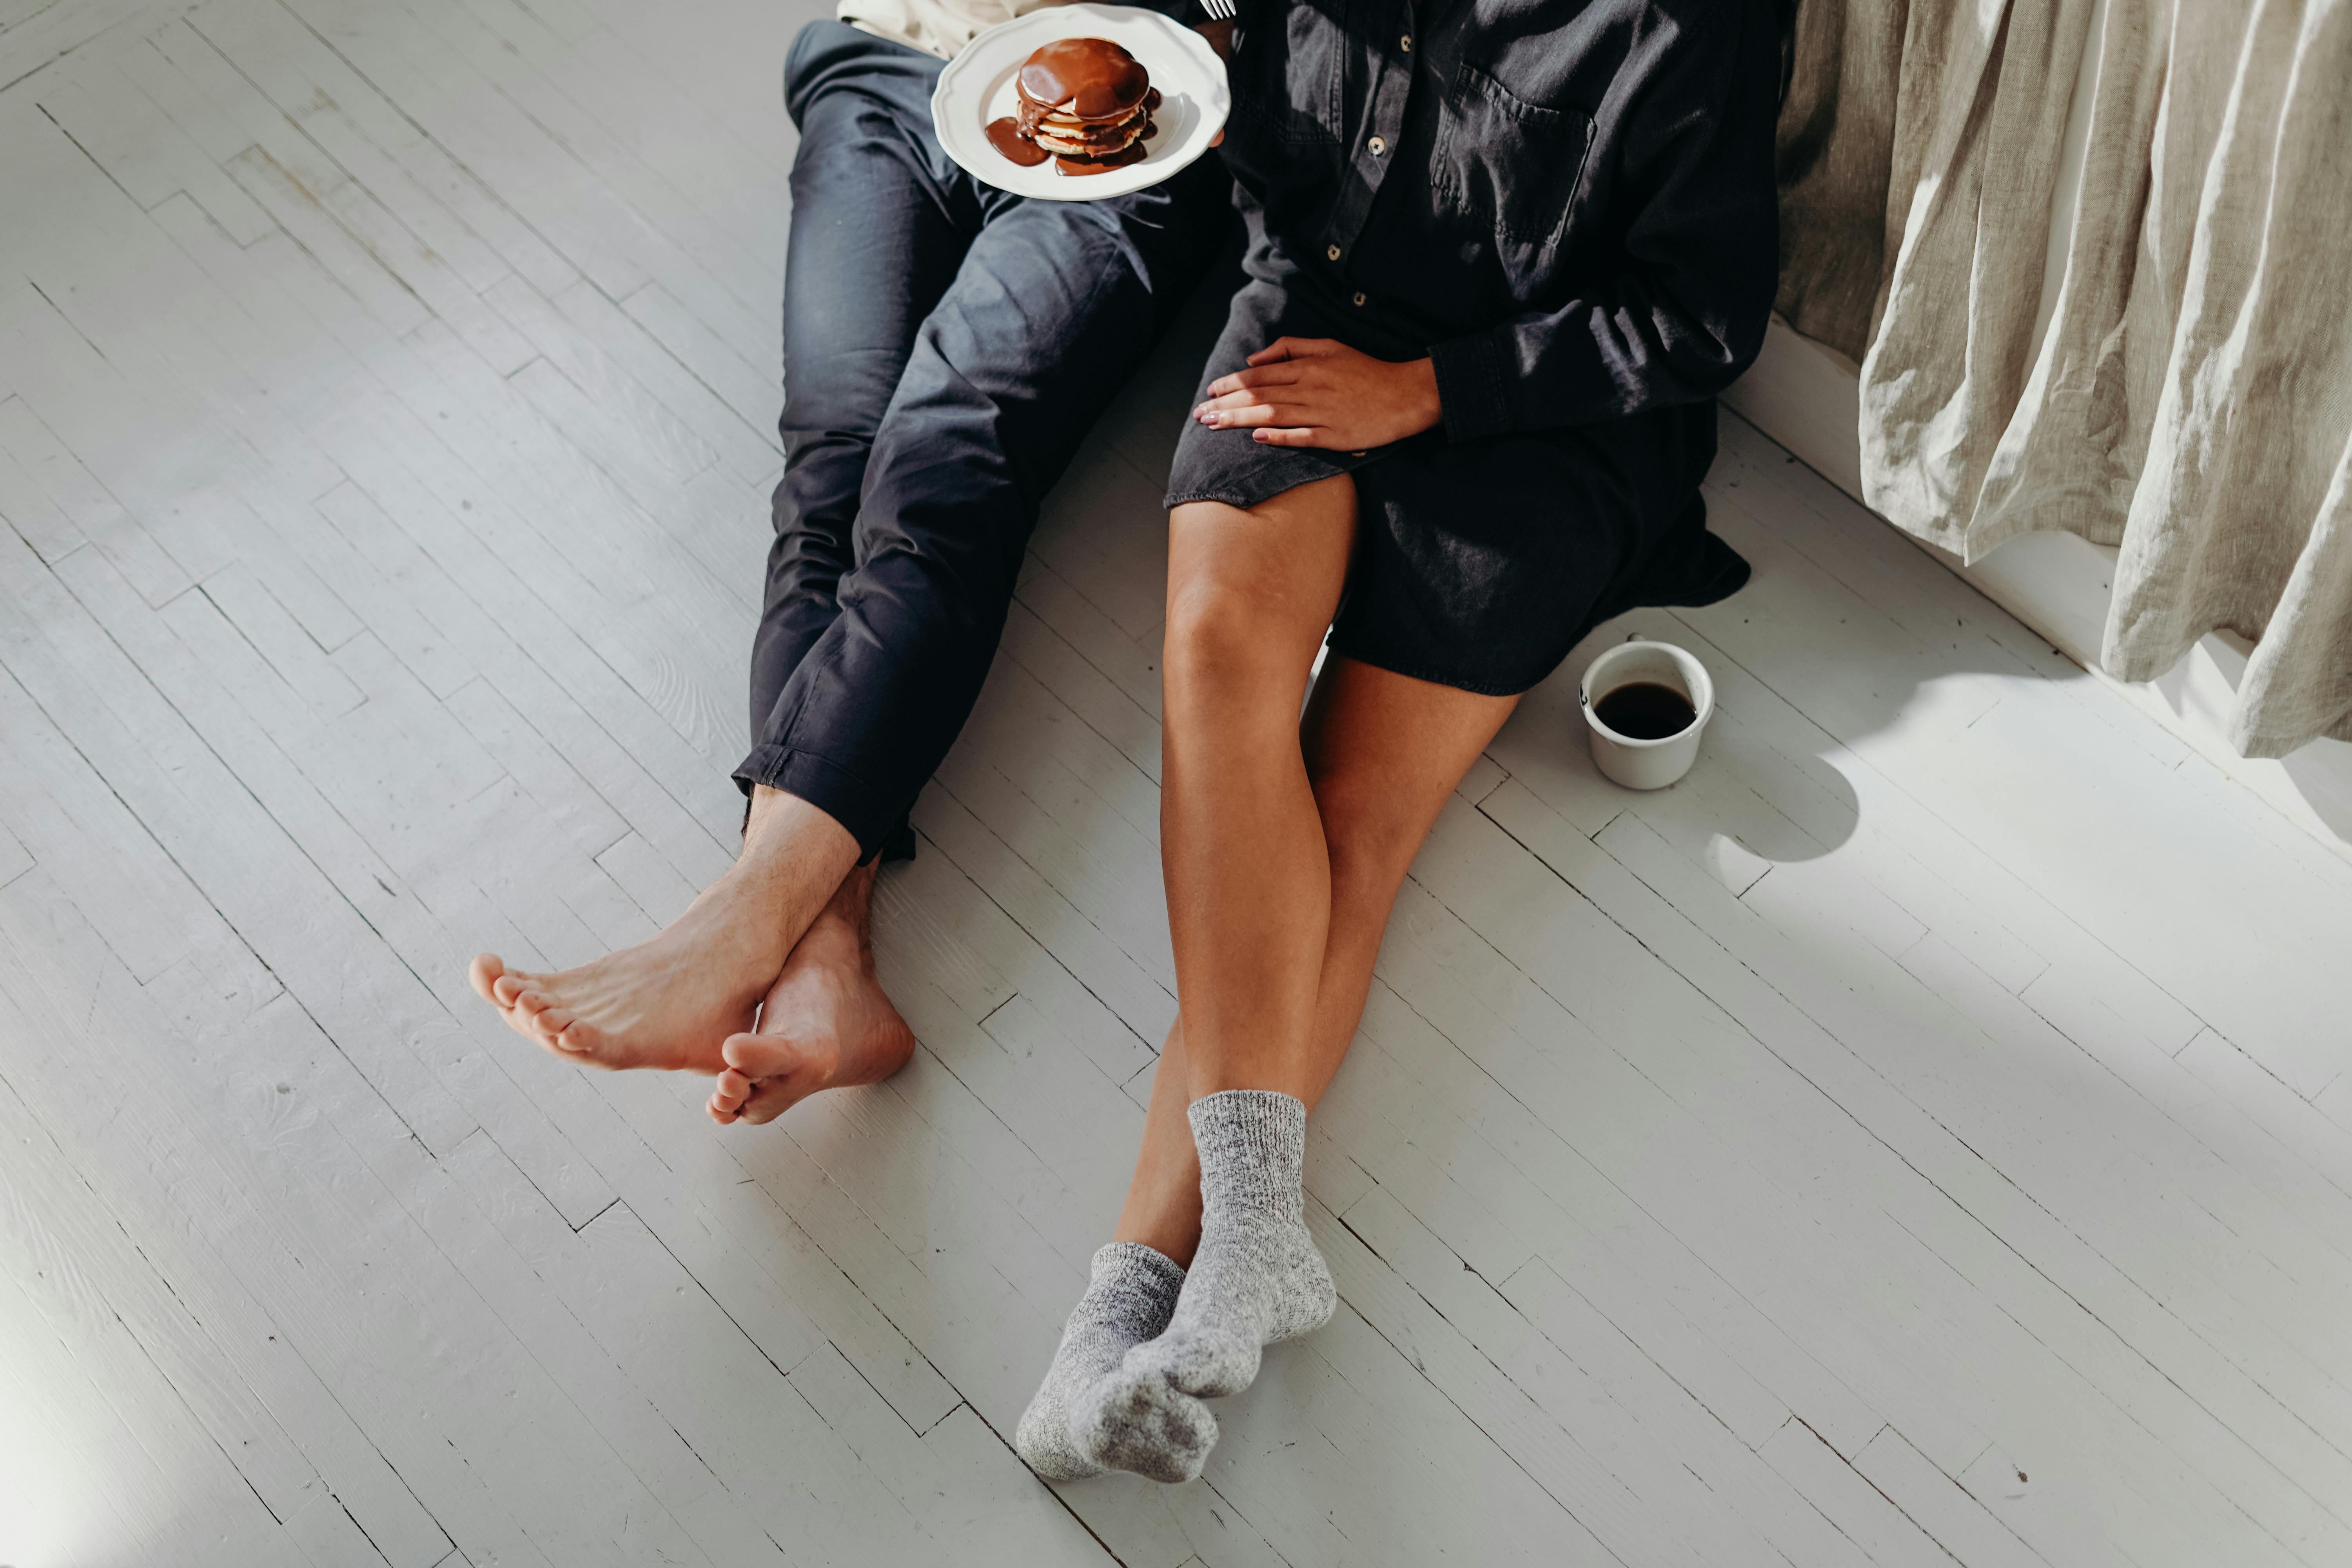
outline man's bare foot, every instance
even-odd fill
[[[797,798],[761,789],[742,857],[672,924],[647,941],[573,969],[546,974],[510,971],[496,954],[478,954],[470,969],[472,985],[516,1030],[566,1060],[611,1068],[655,1068],[719,1074],[727,1068],[721,1043],[751,1026],[761,1000],[782,971],[793,941],[856,863],[856,843],[830,816]]]
[[[868,866],[852,873],[835,900],[798,942],[764,1001],[757,1033],[738,1033],[726,1039],[721,1050],[726,1068],[719,1074],[708,1110],[719,1122],[765,1123],[809,1095],[824,1089],[877,1082],[896,1072],[913,1054],[915,1038],[877,982],[866,922],[866,906],[875,869]]]

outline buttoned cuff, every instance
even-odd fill
[[[1430,355],[1438,387],[1444,425],[1451,440],[1463,441],[1502,434],[1516,427],[1508,402],[1510,351],[1501,335],[1490,332],[1444,341],[1433,346]]]

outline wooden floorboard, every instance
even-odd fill
[[[1758,570],[1730,601],[1612,622],[1530,697],[1447,807],[1400,900],[1356,1049],[1309,1132],[1310,1216],[1343,1298],[1329,1329],[1272,1352],[1199,1482],[1038,1484],[1006,1441],[1118,1205],[1174,992],[1157,864],[1162,475],[1217,300],[1202,300],[1106,416],[1047,508],[977,715],[915,808],[921,853],[879,886],[880,962],[922,1047],[893,1082],[805,1104],[767,1130],[710,1126],[693,1081],[584,1076],[519,1044],[469,994],[469,953],[569,963],[655,930],[725,864],[740,817],[740,680],[765,552],[793,134],[776,79],[808,0],[0,0],[0,1563],[58,1564],[1088,1563],[1174,1568],[1442,1562],[1879,1568],[2343,1563],[2352,1549],[2352,1051],[2340,972],[2352,869],[1749,428],[1727,416],[1710,514]],[[1602,782],[1586,756],[1573,679],[1598,648],[1635,631],[1683,643],[1714,669],[1720,705],[1694,775],[1646,796]]]

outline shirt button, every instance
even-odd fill
[[[1412,41],[1410,36],[1401,37],[1401,47],[1403,52],[1411,52]]]
[[[1360,307],[1366,303],[1367,297],[1365,293],[1359,291],[1352,296],[1354,305]]]
[[[1370,139],[1368,145],[1370,152],[1376,156],[1383,154],[1387,144],[1382,137],[1376,135]]]
[[[1327,258],[1335,262],[1340,258],[1341,250],[1338,245],[1331,245],[1327,251]]]

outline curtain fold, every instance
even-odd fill
[[[1859,362],[1865,351],[1883,273],[1896,89],[1907,9],[1906,0],[1800,0],[1794,20],[1793,70],[1780,121],[1778,140],[1780,226],[1780,314],[1796,329]]]
[[[2232,712],[2231,739],[2245,755],[2282,755],[2316,735],[2352,739],[2352,0],[1808,0],[1799,16],[1794,80],[1780,126],[1784,318],[1861,361],[1861,451],[1865,500],[1898,526],[1974,560],[2019,532],[2063,529],[2121,549],[2101,663],[2122,679],[2154,679],[2210,630],[2229,629],[2257,645]],[[2058,171],[2071,115],[2084,139],[2080,181],[2062,202]],[[2041,309],[2053,234],[2060,258],[2053,311]]]

